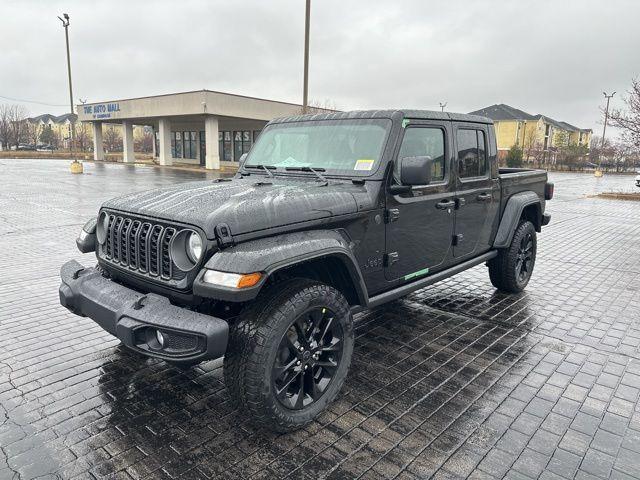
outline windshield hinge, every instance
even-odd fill
[[[222,223],[215,226],[215,231],[219,246],[222,248],[223,247],[234,245],[234,240],[229,227],[226,223]]]

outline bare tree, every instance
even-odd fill
[[[537,151],[541,150],[541,144],[538,140],[537,136],[537,132],[535,128],[532,128],[527,131],[524,137],[524,157],[526,162],[529,162],[533,156],[533,160],[538,160],[538,156],[536,154]]]
[[[336,103],[329,99],[325,99],[324,101],[316,100],[311,100],[308,104],[306,111],[301,106],[300,110],[300,114],[307,114],[330,113],[338,111]]]
[[[640,78],[632,79],[632,84],[627,96],[622,98],[627,106],[627,110],[613,109],[609,114],[611,125],[621,128],[628,136],[629,141],[636,147],[640,147]]]
[[[26,109],[23,105],[19,105],[12,105],[9,111],[9,116],[10,126],[12,133],[12,143],[17,147],[22,142],[26,140],[28,128],[28,124],[27,117],[28,113]]]
[[[5,147],[17,146],[22,141],[26,139],[28,126],[27,117],[27,110],[23,105],[13,104],[2,104],[0,107],[0,143]]]
[[[150,153],[153,151],[153,147],[154,137],[151,131],[145,129],[140,137],[136,138],[134,142],[135,150],[144,153]]]
[[[87,125],[81,122],[76,124],[76,145],[80,151],[87,151],[89,146],[91,142],[91,138],[90,138]]]
[[[10,127],[9,116],[9,109],[10,105],[4,104],[0,104],[0,146],[3,149],[9,148],[11,131]]]
[[[119,129],[118,129],[113,125],[109,125],[104,133],[103,139],[105,148],[108,152],[117,152],[122,151],[122,137]]]
[[[38,122],[27,121],[27,132],[28,142],[36,147],[38,145],[40,136],[43,130],[41,124]]]

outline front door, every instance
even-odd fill
[[[450,161],[452,148],[450,124],[446,122],[412,122],[405,128],[401,145],[395,162],[394,181],[399,183],[398,158],[429,155],[433,158],[431,184],[422,186],[414,186],[410,192],[395,195],[388,193],[387,198],[385,276],[387,280],[398,280],[409,281],[426,275],[446,266],[451,257],[450,253],[454,222],[454,203],[455,175],[450,175]]]
[[[457,156],[456,167],[456,204],[454,246],[453,252],[455,257],[474,256],[483,253],[489,249],[489,242],[491,231],[491,225],[499,200],[497,180],[491,180],[491,171],[487,148],[487,126],[479,125],[460,124],[455,127]]]

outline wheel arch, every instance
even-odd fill
[[[263,288],[280,279],[298,277],[314,279],[328,284],[340,291],[351,305],[367,306],[368,296],[365,283],[352,250],[352,245],[345,231],[319,230],[316,231],[295,232],[251,241],[228,248],[214,254],[194,281],[194,293],[211,298],[234,302],[253,300]],[[205,284],[202,279],[205,269],[209,269],[235,273],[245,273],[262,272],[264,277],[259,284],[252,288],[231,291],[227,289]]]
[[[521,219],[528,219],[533,225],[537,232],[541,232],[542,220],[542,207],[540,199],[536,193],[532,191],[520,192],[510,197],[507,202],[493,243],[494,248],[505,248],[509,246],[512,240],[515,231]]]

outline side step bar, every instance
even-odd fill
[[[388,291],[369,298],[368,308],[373,308],[385,303],[402,297],[417,290],[433,284],[487,261],[497,256],[498,250],[492,250],[486,253],[445,270],[436,273],[430,276],[420,279],[408,284],[405,284]],[[362,309],[358,309],[360,312]]]

